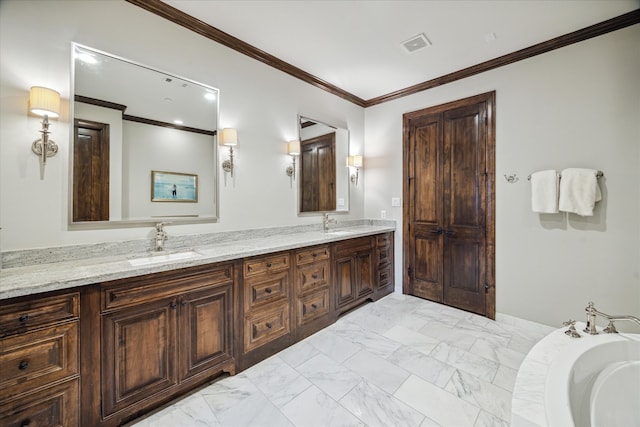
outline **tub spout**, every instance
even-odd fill
[[[597,312],[594,306],[594,302],[589,302],[585,310],[587,314],[587,321],[586,326],[583,331],[591,335],[595,335],[599,333],[596,328],[596,314]]]

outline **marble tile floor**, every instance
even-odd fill
[[[392,294],[374,303],[369,303],[342,317],[333,325],[234,376],[222,379],[130,426],[139,427],[245,427],[310,427],[367,426],[372,427],[409,426],[508,426],[511,413],[511,395],[519,366],[529,349],[551,329],[544,327],[525,327],[506,320],[497,322],[466,312],[406,295]]]

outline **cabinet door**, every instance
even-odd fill
[[[102,394],[103,416],[106,416],[153,395],[177,383],[176,366],[176,339],[177,305],[175,299],[164,299],[137,306],[102,315]]]
[[[186,294],[180,300],[181,307],[179,336],[180,344],[180,377],[181,381],[227,360],[232,357],[233,312],[232,305],[232,286],[229,284]]]
[[[335,263],[336,269],[336,287],[335,291],[336,299],[336,307],[338,308],[350,303],[356,299],[356,269],[355,260],[353,256],[349,256],[338,258]]]
[[[360,252],[355,255],[356,275],[357,276],[356,283],[357,298],[365,296],[373,292],[374,275],[373,274],[373,256],[371,250],[366,252]]]

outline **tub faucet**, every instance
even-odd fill
[[[328,232],[330,223],[337,223],[337,220],[335,219],[330,219],[328,213],[324,213],[323,216],[323,228],[325,232]]]
[[[603,332],[608,333],[617,333],[614,323],[614,321],[630,321],[640,325],[640,318],[629,315],[609,315],[596,310],[593,302],[589,302],[585,310],[587,313],[587,324],[584,330],[586,332],[593,335],[597,334],[595,323],[596,315],[609,320],[609,323],[607,327],[603,329]]]
[[[586,326],[583,331],[591,335],[595,335],[598,334],[596,327],[596,314],[597,312],[594,306],[594,302],[589,302],[585,310],[587,314],[587,321]]]
[[[155,234],[155,250],[158,251],[163,251],[164,249],[164,243],[165,241],[168,237],[167,233],[163,230],[163,226],[170,223],[157,223],[155,226],[156,231]]]

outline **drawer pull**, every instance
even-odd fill
[[[272,293],[272,289],[271,288],[267,288],[266,287],[265,292],[268,294]]]
[[[312,276],[313,279],[317,279],[318,276],[317,273],[313,273]]]
[[[272,263],[270,262],[269,261],[266,265],[267,268],[271,268],[272,267]]]
[[[30,419],[26,419],[24,420],[20,423],[20,427],[26,427],[30,425],[31,424],[31,420]]]
[[[268,322],[264,325],[269,329],[271,329],[273,325],[271,324],[273,323]]]
[[[28,369],[29,365],[29,361],[28,360],[24,360],[22,361],[21,361],[18,367],[20,371],[21,370],[23,371],[27,369]]]
[[[22,323],[24,323],[28,321],[29,317],[29,315],[27,314],[23,314],[19,317],[19,321]]]
[[[318,306],[315,304],[311,304],[311,306],[313,309],[317,309]]]

